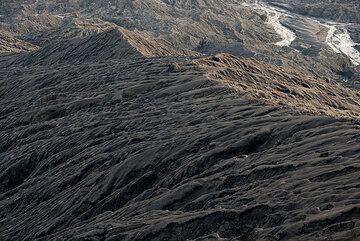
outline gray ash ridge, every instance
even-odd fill
[[[154,5],[138,1],[65,1],[57,9],[52,1],[42,4],[38,1],[0,2],[0,53],[0,241],[37,241],[198,240],[243,240],[247,241],[264,240],[330,240],[343,241],[360,239],[360,93],[356,88],[357,70],[344,56],[337,56],[317,45],[315,54],[290,53],[290,48],[265,49],[280,39],[259,20],[265,16],[243,9],[242,29],[247,29],[246,19],[255,19],[260,40],[250,49],[248,43],[256,32],[248,29],[240,35],[221,23],[229,23],[228,15],[215,21],[210,11],[196,21],[194,15],[186,21],[198,22],[183,36],[181,31],[167,35],[161,22],[153,33],[148,29],[134,30],[138,9],[163,12],[165,21],[171,8],[180,16],[187,10],[191,13],[207,8],[214,12],[223,1],[154,1]],[[107,2],[116,6],[134,18],[100,19],[106,10],[116,12]],[[210,25],[217,22],[212,38],[203,38],[205,31],[194,37],[188,33]],[[334,81],[336,76],[348,74],[353,80],[347,87]],[[14,15],[28,20],[22,25],[12,21]],[[334,66],[326,62],[318,62],[333,55]],[[318,69],[313,73],[305,69],[314,64]],[[221,25],[229,38],[216,30]],[[233,42],[235,36],[244,37],[243,41]],[[233,54],[216,54],[224,49]],[[283,64],[271,58],[277,55]],[[301,35],[296,45],[307,37]],[[203,25],[206,15],[209,25]]]

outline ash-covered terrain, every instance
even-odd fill
[[[198,0],[194,1],[182,0],[171,1],[165,0],[149,0],[145,1],[129,0],[96,1],[88,0],[45,1],[25,0],[19,1],[5,0],[0,3],[0,12],[3,28],[16,33],[17,37],[34,44],[39,42],[38,35],[60,28],[69,28],[68,24],[74,19],[80,18],[93,19],[97,18],[107,22],[114,23],[127,29],[144,31],[153,36],[168,41],[175,47],[188,49],[206,54],[213,54],[224,52],[236,55],[252,57],[265,62],[289,67],[312,74],[358,85],[359,69],[359,61],[358,43],[360,43],[358,23],[355,16],[347,22],[341,18],[330,18],[325,14],[312,14],[298,10],[299,6],[308,6],[312,13],[320,12],[319,7],[324,6],[323,10],[331,8],[338,12],[345,8],[357,13],[357,5],[349,3],[329,3],[325,0],[316,4],[307,2],[290,1],[286,4],[293,7],[286,8],[272,1],[246,0]],[[352,35],[349,40],[346,34],[342,35],[340,31],[346,31]],[[291,41],[282,36],[284,32],[290,35]],[[330,20],[335,21],[335,26],[328,26]],[[336,26],[344,23],[350,25],[346,27]],[[340,37],[341,47],[333,45],[338,45]],[[320,23],[313,22],[312,17]],[[286,44],[275,44],[282,41]],[[336,36],[332,37],[331,30]],[[256,6],[261,5],[262,10]],[[357,48],[356,52],[352,51]]]
[[[321,6],[302,1],[307,7],[307,13],[294,1],[281,2],[202,0],[93,1],[87,0],[48,1],[34,0],[10,1],[0,1],[0,239],[5,241],[32,240],[42,241],[49,240],[99,241],[140,240],[360,240],[360,100],[356,40],[356,11],[351,25],[339,25],[340,21],[348,21],[340,13],[349,7],[346,2],[329,5],[324,1],[323,14],[316,14]],[[340,9],[338,17],[330,18],[325,14],[330,5],[332,9]]]

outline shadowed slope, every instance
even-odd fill
[[[192,47],[207,52],[216,52],[227,46],[230,52],[247,53],[249,49],[260,58],[274,63],[291,62],[290,66],[304,64],[304,69],[315,69],[320,73],[342,70],[346,63],[342,58],[331,62],[305,58],[300,53],[287,48],[271,48],[278,37],[272,28],[265,24],[266,16],[256,10],[243,8],[237,0],[191,0],[105,1],[83,0],[45,1],[23,0],[1,2],[0,14],[8,18],[7,26],[25,34],[24,39],[42,47],[35,52],[0,55],[0,78],[0,241],[48,241],[189,240],[300,240],[355,240],[360,238],[360,157],[359,94],[354,90],[286,69],[224,54],[198,59],[196,53],[177,49],[165,41],[149,35],[164,37],[176,46]],[[129,31],[104,21],[113,21],[129,28],[146,30],[150,32]],[[84,20],[87,16],[107,18],[102,20]],[[21,20],[29,20],[20,30]],[[326,50],[321,59],[329,59]],[[18,17],[13,26],[9,23]]]
[[[359,146],[360,130],[358,125],[326,117],[307,115],[243,98],[226,85],[206,78],[203,72],[186,59],[176,60],[171,58],[139,59],[114,61],[89,65],[34,67],[25,69],[14,66],[1,70],[0,135],[0,233],[3,240],[189,240],[198,238],[218,240],[234,238],[242,240],[281,239],[309,240],[321,237],[348,240],[359,234]]]
[[[13,53],[26,52],[33,51],[37,49],[37,47],[30,43],[21,40],[16,38],[9,33],[5,31],[0,30],[0,53],[5,53],[3,52],[9,53]]]
[[[94,34],[84,38],[73,38],[69,40],[66,39],[51,43],[45,46],[37,51],[27,55],[22,56],[16,60],[16,64],[27,65],[34,65],[32,64],[41,65],[64,64],[78,64],[86,62],[93,62],[104,61],[117,58],[121,58],[138,57],[142,56],[124,37],[118,30],[113,29]]]
[[[147,57],[174,56],[192,56],[200,55],[195,52],[184,50],[176,50],[164,41],[158,40],[140,32],[132,32],[119,27],[109,26],[106,25],[98,28],[93,27],[89,36],[84,37],[78,36],[79,32],[70,33],[70,35],[74,34],[73,38],[67,39],[61,38],[46,45],[37,51],[18,57],[10,65],[34,65],[71,64],[79,64],[87,62],[100,62],[113,59]],[[48,37],[53,40],[57,35],[53,35]]]

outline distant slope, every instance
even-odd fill
[[[311,43],[297,43],[299,48],[304,48],[304,52],[298,51],[291,47],[282,47],[273,45],[282,40],[271,25],[266,24],[267,18],[264,12],[248,8],[241,4],[246,0],[201,0],[196,1],[180,0],[153,0],[141,1],[119,0],[64,0],[60,2],[56,0],[38,1],[29,0],[11,1],[0,2],[4,7],[2,11],[5,17],[0,19],[0,23],[6,25],[8,29],[22,35],[24,39],[29,38],[36,45],[45,40],[35,38],[48,31],[64,26],[69,19],[99,19],[103,21],[110,22],[132,31],[138,30],[147,33],[153,37],[166,40],[176,49],[186,49],[212,55],[220,52],[224,52],[240,56],[251,56],[268,63],[280,65],[317,75],[339,80],[346,80],[357,82],[356,76],[360,71],[354,68],[347,57],[336,53],[321,42]]]
[[[10,53],[27,52],[36,50],[37,48],[36,46],[32,44],[22,40],[18,39],[15,37],[10,33],[9,32],[0,30],[0,53],[8,52]]]
[[[360,23],[360,16],[359,12],[360,8],[360,2],[357,0],[344,0],[340,1],[324,0],[319,0],[315,1],[311,0],[267,0],[268,2],[273,3],[280,6],[284,6],[298,13],[314,17],[319,17],[335,21],[351,23]]]
[[[160,39],[156,39],[151,36],[144,33],[137,31],[133,32],[123,28],[119,28],[121,33],[122,33],[129,43],[131,45],[139,52],[146,57],[150,57],[173,56],[199,56],[200,54],[193,51],[181,49],[178,50],[171,46],[170,43]]]
[[[37,32],[27,37],[29,41],[33,42],[39,46],[45,46],[45,45],[64,40],[70,40],[76,38],[82,38],[114,29],[117,26],[108,22],[105,22],[98,19],[94,19],[90,20],[81,18],[70,17],[65,19],[61,25],[50,29],[45,31]]]
[[[132,32],[116,26],[111,25],[107,25],[100,27],[94,27],[86,25],[85,30],[90,28],[89,32],[81,31],[66,32],[70,38],[61,37],[61,31],[47,36],[48,44],[37,51],[29,54],[20,56],[19,58],[15,59],[13,64],[28,65],[32,65],[71,64],[79,64],[87,62],[99,62],[113,59],[130,58],[143,56],[148,57],[173,56],[195,56],[200,54],[192,51],[182,50],[176,50],[169,44],[164,41],[157,40],[146,34],[138,31]],[[86,33],[84,38],[82,33]]]
[[[331,53],[325,49],[314,58],[305,56],[291,48],[281,48],[275,45],[279,36],[266,22],[266,14],[242,7],[239,0],[38,0],[0,1],[1,28],[13,31],[11,40],[17,44],[18,38],[38,48],[34,50],[0,53],[0,241],[119,241],[165,240],[174,241],[233,241],[330,240],[339,241],[358,240],[360,236],[360,91],[309,74],[351,72],[349,61],[341,57],[332,59]],[[208,53],[225,50],[241,55],[245,53],[282,67],[228,54],[204,56],[180,47],[192,48]]]
[[[37,51],[23,56],[16,60],[16,64],[27,65],[34,65],[32,64],[41,65],[64,64],[78,64],[86,62],[92,62],[105,61],[111,59],[119,58],[138,57],[142,56],[124,37],[118,30],[109,30],[101,33],[94,34],[84,38],[75,38],[68,40],[67,39],[52,42],[48,44]]]

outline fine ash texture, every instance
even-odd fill
[[[16,38],[10,33],[6,31],[1,31],[1,28],[0,30],[0,53],[14,53],[21,52],[32,51],[36,50],[36,46],[30,43],[21,40]]]
[[[216,56],[200,59],[194,61],[197,65],[203,68],[208,72],[209,77],[229,86],[240,94],[252,99],[264,101],[279,105],[286,105],[290,107],[317,114],[323,114],[339,118],[360,119],[360,92],[356,90],[345,88],[340,84],[329,80],[323,80],[292,71],[288,69],[262,63],[255,60],[240,58],[228,55],[221,54]]]
[[[225,54],[203,56],[204,52],[174,44],[171,38],[161,38],[150,33],[145,29],[132,31],[100,19],[87,19],[89,12],[69,18],[46,14],[32,15],[28,13],[41,6],[56,13],[78,7],[87,1],[65,1],[56,8],[53,2],[25,1],[1,1],[0,14],[7,18],[13,14],[25,22],[23,26],[15,21],[12,27],[4,19],[0,41],[0,241],[39,241],[198,240],[235,240],[250,241],[299,240],[344,241],[360,239],[360,95],[358,90],[286,65],[282,67],[264,63],[254,59]],[[189,1],[165,1],[157,1],[166,17],[171,6],[180,14],[182,10],[194,5]],[[153,1],[117,1],[118,5],[132,11]],[[215,12],[217,0],[196,1],[194,10],[208,6]],[[106,8],[103,1],[96,1],[87,9],[101,15]],[[207,13],[212,21],[214,15]]]
[[[297,111],[245,99],[226,84],[208,78],[206,72],[195,63],[209,60],[166,57],[146,59],[137,51],[125,57],[103,62],[92,59],[75,64],[61,64],[46,66],[27,64],[26,68],[14,64],[1,70],[1,108],[0,219],[0,232],[3,240],[224,240],[232,238],[239,240],[265,240],[291,239],[303,240],[329,238],[348,240],[359,236],[360,199],[359,188],[360,127],[355,122],[341,121],[330,117],[310,116]],[[31,54],[46,52],[47,47]]]
[[[100,20],[113,23],[133,31],[143,31],[157,38],[165,39],[178,49],[187,49],[211,55],[223,52],[237,55],[254,57],[259,60],[278,65],[283,65],[299,71],[303,71],[320,76],[357,83],[360,89],[360,66],[354,67],[347,57],[342,54],[335,53],[325,42],[323,38],[329,29],[322,27],[314,32],[305,31],[305,36],[297,35],[298,39],[292,46],[284,48],[273,44],[282,40],[273,27],[266,23],[269,17],[265,11],[244,6],[244,3],[258,1],[255,0],[113,0],[15,0],[1,0],[0,5],[0,30],[2,24],[4,29],[13,32],[19,37],[38,45],[38,35],[60,29],[68,30],[70,21],[80,19]],[[326,17],[330,14],[322,14],[321,7],[332,8],[334,12],[347,16],[350,23],[356,23],[356,18],[344,12],[342,8],[351,9],[357,17],[358,10],[354,4],[357,0],[336,1],[324,0],[311,1],[307,0],[279,0],[292,2],[292,7],[287,14],[294,15],[291,11],[304,13],[294,7],[306,4],[309,16]],[[292,17],[282,17],[280,21],[288,26],[297,26],[298,30],[317,29],[302,18]],[[360,24],[352,24],[353,32],[359,32]],[[360,43],[360,37],[354,41]],[[339,22],[342,18],[336,18]]]

